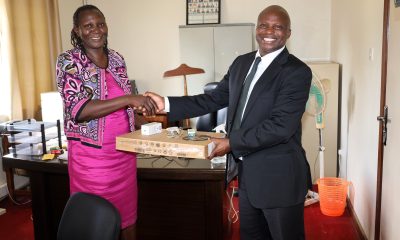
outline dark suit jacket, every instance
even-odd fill
[[[208,95],[204,94],[184,97],[170,97],[170,112],[168,116],[170,121],[202,115],[228,106],[227,129],[231,150],[229,164],[235,164],[234,158],[243,157],[241,177],[245,179],[249,200],[255,207],[266,208],[286,207],[304,202],[305,196],[311,183],[310,169],[301,142],[301,120],[309,93],[312,76],[311,70],[307,65],[291,54],[285,48],[273,61],[259,79],[250,95],[243,117],[240,129],[232,130],[232,125],[243,82],[255,57],[255,51],[238,57],[234,60],[227,73],[213,92]]]

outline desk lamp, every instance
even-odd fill
[[[187,84],[186,75],[196,74],[205,73],[205,71],[204,70],[200,68],[196,68],[190,67],[189,66],[185,64],[181,64],[180,66],[175,69],[164,72],[163,78],[164,77],[165,77],[184,76],[184,96],[186,96],[188,95],[187,88]],[[184,119],[183,124],[183,128],[190,128],[190,123],[189,119]]]

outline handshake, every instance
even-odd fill
[[[141,95],[131,95],[127,96],[128,98],[129,106],[130,106],[135,110],[136,110],[143,113],[141,114],[148,116],[152,116],[158,113],[163,113],[165,109],[165,102],[164,97],[152,92],[146,92],[145,94]]]

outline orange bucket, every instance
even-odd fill
[[[349,182],[341,178],[326,177],[328,178],[322,178],[317,180],[320,204],[320,208],[323,214],[329,216],[341,216],[344,212],[346,205],[346,199]]]

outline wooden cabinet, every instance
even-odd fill
[[[340,64],[333,62],[306,62],[313,72],[314,78],[327,83],[325,87],[325,100],[324,120],[325,126],[322,131],[322,146],[325,147],[324,154],[324,173],[325,177],[336,177],[338,169],[338,151],[340,147],[340,139],[339,135],[340,131],[340,127],[339,123],[340,119],[340,85],[339,70]],[[318,157],[319,149],[319,133],[316,124],[315,117],[306,111],[302,119],[302,141],[311,169],[313,181],[316,181],[320,176],[320,162]]]
[[[191,75],[187,76],[188,80],[188,91],[189,95],[198,94],[203,93],[203,88],[205,84],[209,82],[220,81],[227,71],[232,62],[238,56],[250,52],[254,50],[254,24],[250,23],[244,23],[240,24],[225,24],[205,25],[179,26],[180,52],[181,62],[193,67],[201,68],[205,70],[204,74]]]

